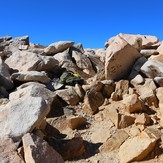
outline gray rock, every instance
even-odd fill
[[[45,47],[44,52],[48,55],[53,55],[57,53],[62,52],[67,49],[73,46],[74,42],[70,41],[58,41],[60,42],[56,42],[51,44],[46,48]]]
[[[21,51],[15,51],[10,57],[5,60],[5,63],[8,64],[10,68],[16,69],[20,71],[47,71],[52,70],[58,65],[58,61],[56,60],[52,57],[46,56],[42,56],[31,52]]]
[[[9,102],[4,106],[0,106],[0,116],[1,114],[0,129],[1,131],[0,136],[1,138],[5,136],[7,136],[13,138],[14,141],[19,141],[23,135],[27,133],[32,132],[33,129],[40,126],[41,123],[48,113],[49,113],[50,109],[49,105],[47,105],[47,104],[43,98],[39,97],[23,97],[16,100],[13,100]]]
[[[47,83],[51,80],[50,79],[45,72],[31,71],[22,71],[24,72],[13,73],[11,77],[14,81],[15,80],[24,82],[37,81],[35,82]]]
[[[147,76],[146,77],[150,78],[154,79],[152,78],[159,77],[163,77],[163,63],[158,61],[150,60],[148,60],[148,61],[144,63],[144,65],[140,68],[142,69],[140,69],[143,74]]]

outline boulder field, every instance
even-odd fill
[[[0,37],[0,143],[0,162],[15,163],[123,163],[137,162],[151,163],[156,162],[163,163],[163,56],[163,43],[156,36],[125,34],[121,33],[105,41],[105,48],[95,49],[83,48],[82,43],[76,44],[72,41],[63,41],[55,42],[47,46],[31,43],[28,36],[13,38],[9,36]],[[68,76],[64,76],[67,72]]]

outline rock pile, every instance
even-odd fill
[[[33,162],[38,163],[52,162],[56,163],[69,162],[97,162],[102,163],[107,162],[124,163],[148,160],[148,162],[163,162],[163,144],[162,140],[163,124],[163,44],[156,36],[123,34],[121,33],[116,36],[109,39],[105,44],[106,49],[84,49],[81,44],[75,44],[71,41],[62,41],[54,43],[48,46],[30,43],[28,36],[13,38],[9,36],[0,37],[0,142],[0,162],[22,163],[24,162],[29,163]],[[72,85],[65,85],[57,90],[52,86],[64,71],[68,72],[70,71],[76,76],[78,76],[85,82]]]

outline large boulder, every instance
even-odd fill
[[[42,56],[31,52],[23,51],[15,51],[10,57],[5,60],[5,62],[10,68],[17,69],[19,71],[47,71],[52,70],[58,65],[58,61],[52,57],[46,56]]]
[[[13,100],[9,102],[4,106],[0,106],[0,113],[1,117],[0,126],[1,134],[0,132],[0,137],[8,136],[12,138],[13,138],[14,141],[19,141],[23,135],[29,132],[32,132],[33,129],[37,127],[39,127],[43,120],[49,112],[50,111],[50,107],[49,106],[43,98],[39,97],[30,97],[24,98],[23,97],[16,100]]]
[[[73,46],[74,42],[70,41],[58,41],[60,42],[56,42],[51,44],[46,48],[45,47],[44,52],[48,55],[53,55],[57,53],[62,52],[67,49]]]
[[[64,161],[60,154],[53,149],[47,142],[37,136],[33,134],[30,135],[29,133],[25,135],[24,135],[22,139],[24,149],[24,153],[25,161],[30,163],[34,162],[38,163],[45,162],[53,163],[51,162],[60,163],[64,163]]]
[[[140,57],[140,53],[137,50],[137,49],[132,46],[122,38],[120,36],[116,36],[115,40],[113,42],[107,49],[106,55],[105,70],[105,78],[109,80],[118,80],[123,78],[127,76],[131,70],[132,66],[136,60],[137,59]]]

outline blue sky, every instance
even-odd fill
[[[1,0],[0,7],[0,36],[9,35],[14,37],[26,35],[30,35],[30,41],[34,43],[39,43],[44,45],[48,45],[51,43],[62,40],[71,40],[77,43],[81,42],[85,48],[103,48],[106,40],[111,37],[119,33],[144,34],[153,35],[157,36],[161,40],[163,40],[163,0],[24,0]]]

